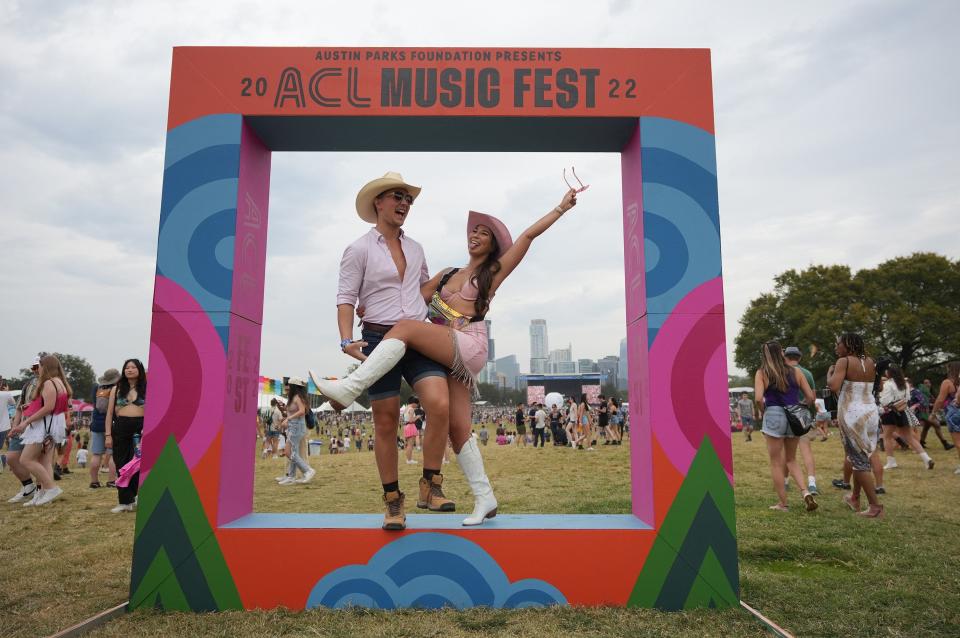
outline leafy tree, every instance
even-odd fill
[[[774,292],[762,294],[752,301],[740,320],[741,330],[735,341],[735,364],[751,374],[759,366],[760,348],[765,341],[776,339],[784,346],[796,345],[806,354],[800,364],[812,371],[819,387],[825,383],[826,372],[835,359],[833,350],[836,338],[841,332],[852,331],[862,334],[873,356],[889,356],[910,373],[919,376],[934,372],[960,353],[960,333],[956,329],[960,306],[960,263],[932,253],[917,253],[907,257],[899,257],[852,275],[848,265],[813,266],[802,271],[789,270],[774,277]]]
[[[75,355],[59,353],[54,353],[58,358],[63,366],[66,377],[73,390],[74,397],[79,398],[87,397],[96,382],[97,375],[92,367],[85,358]]]

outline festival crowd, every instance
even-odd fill
[[[755,375],[754,400],[744,391],[734,409],[747,441],[751,441],[755,422],[759,420],[766,441],[773,485],[778,500],[770,510],[788,511],[787,489],[791,477],[799,487],[806,511],[817,510],[816,466],[811,441],[828,439],[830,425],[838,426],[845,456],[841,478],[833,481],[833,487],[850,491],[842,500],[857,515],[868,518],[882,517],[885,510],[878,497],[886,493],[884,474],[899,467],[897,451],[912,452],[926,470],[934,470],[935,462],[926,451],[928,431],[932,429],[945,450],[960,449],[960,361],[947,363],[944,370],[946,377],[935,392],[929,378],[916,386],[897,364],[883,358],[876,360],[866,352],[863,338],[859,334],[845,333],[838,338],[835,348],[837,360],[829,369],[824,397],[818,399],[812,373],[801,365],[802,353],[795,345],[783,349],[778,341],[769,341],[761,347],[761,365]],[[946,441],[941,430],[941,423],[945,423],[953,441]],[[861,507],[861,496],[865,496],[868,503],[866,510]],[[797,458],[798,448],[806,474],[802,471]],[[953,473],[960,474],[960,465]]]

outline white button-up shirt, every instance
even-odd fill
[[[400,230],[400,245],[406,260],[405,276],[401,282],[397,268],[384,237],[376,228],[372,229],[346,248],[341,260],[337,298],[337,304],[361,305],[365,308],[364,321],[392,326],[401,319],[423,320],[426,316],[426,306],[419,288],[430,278],[422,246]]]

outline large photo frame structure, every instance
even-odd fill
[[[129,606],[201,611],[285,607],[520,607],[559,604],[677,608],[738,606],[739,583],[734,514],[710,53],[699,49],[521,49],[180,47],[173,57],[149,363],[152,393],[146,414]],[[410,515],[406,532],[382,532],[378,515],[252,513],[257,401],[271,157],[273,151],[378,151],[548,151],[621,153],[622,174],[632,513],[623,515],[511,515],[508,511],[478,528],[462,528],[456,515]],[[296,564],[260,560],[264,547],[283,546]],[[570,546],[604,547],[588,556],[569,556]]]

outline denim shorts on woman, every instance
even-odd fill
[[[419,380],[431,376],[446,377],[448,372],[446,367],[412,349],[408,348],[400,362],[376,382],[372,384],[368,390],[368,396],[371,401],[400,396],[401,375],[412,388]],[[363,353],[369,356],[377,345],[383,340],[384,335],[378,332],[363,330],[361,339],[369,344],[363,348]]]
[[[949,432],[954,433],[960,433],[960,408],[951,403],[946,406],[945,413],[946,420]]]
[[[784,408],[780,406],[770,406],[765,409],[762,424],[762,433],[775,438],[795,438],[789,427]]]

